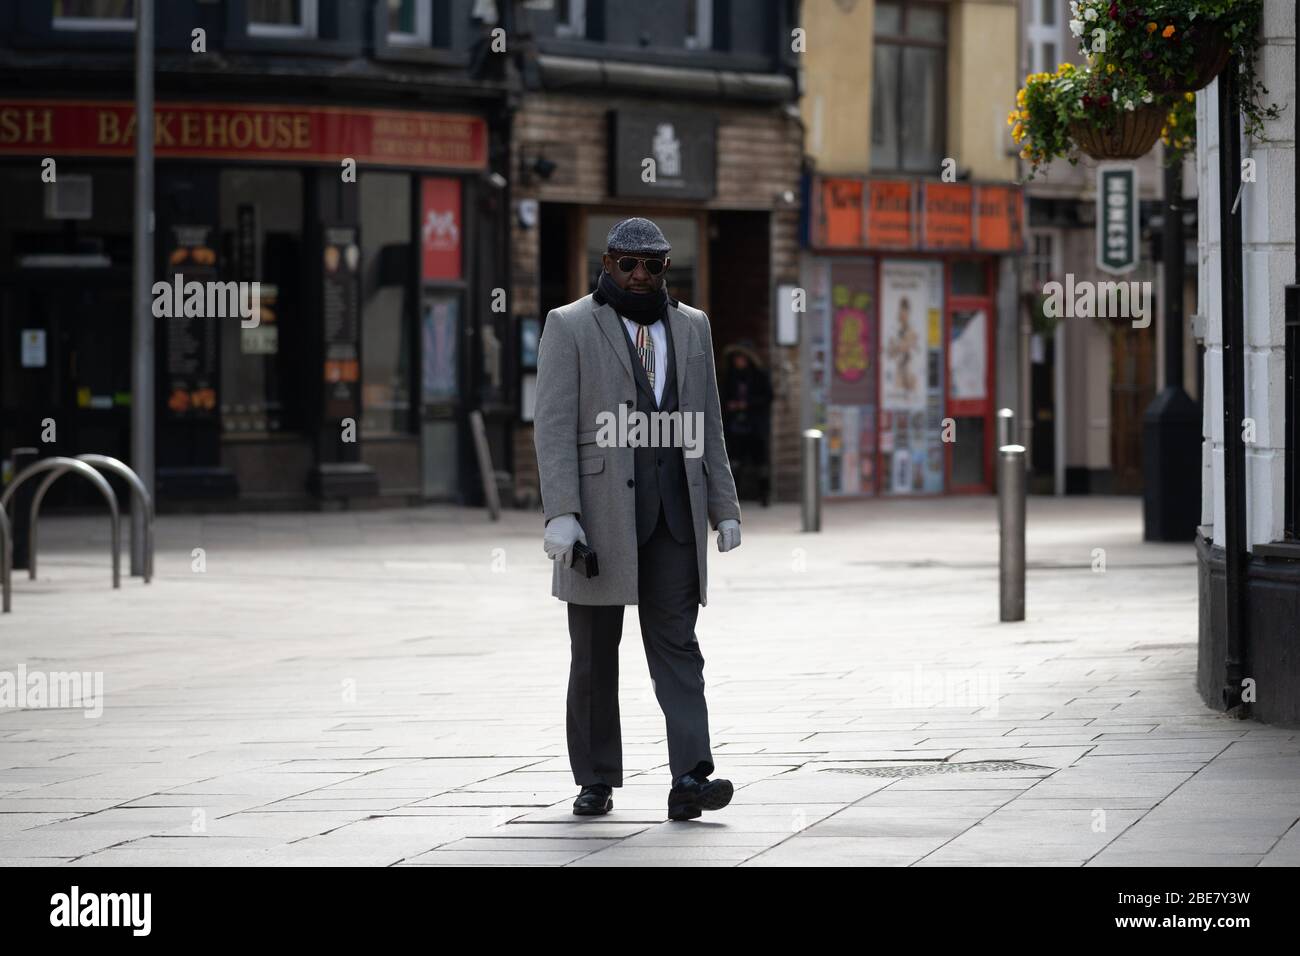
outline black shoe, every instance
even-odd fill
[[[604,814],[613,808],[612,789],[609,785],[600,783],[583,786],[573,805],[573,813],[577,815],[597,815]]]
[[[724,779],[708,780],[707,776],[688,772],[674,780],[668,799],[668,820],[689,820],[700,816],[702,810],[718,810],[728,805],[733,795],[734,789],[731,781]]]

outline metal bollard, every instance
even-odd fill
[[[999,601],[1001,622],[1023,621],[1025,616],[1025,583],[1026,561],[1025,536],[1026,492],[1025,448],[1021,445],[1010,444],[999,447],[998,470],[998,504],[1000,541],[999,562],[1000,596]]]
[[[997,447],[1009,446],[1016,443],[1015,426],[1014,421],[1015,417],[1012,409],[1005,407],[998,410],[997,415]]]
[[[808,429],[803,432],[802,456],[802,531],[807,532],[820,532],[821,501],[820,461],[823,433],[817,429]]]

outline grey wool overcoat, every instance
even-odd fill
[[[612,306],[595,304],[591,295],[549,312],[539,344],[535,398],[534,428],[544,519],[576,512],[588,545],[598,554],[599,574],[589,579],[553,561],[552,595],[562,600],[587,605],[629,605],[638,603],[638,555],[634,479],[634,448],[629,444],[604,448],[597,440],[602,411],[616,417],[622,404],[629,413],[636,405],[635,382],[625,327]],[[683,456],[696,541],[700,604],[707,605],[707,544],[720,521],[741,516],[725,443],[709,320],[703,311],[681,304],[667,309],[675,358],[679,408],[685,415],[703,411],[702,456]]]

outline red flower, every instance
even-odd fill
[[[1119,15],[1118,2],[1112,2],[1109,8],[1108,13],[1109,19],[1114,20],[1118,19]]]
[[[1098,104],[1101,109],[1105,109],[1109,108],[1112,102],[1111,97],[1107,94],[1103,94],[1098,100]]]

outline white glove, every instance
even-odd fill
[[[587,543],[585,534],[574,513],[555,516],[546,523],[544,535],[544,547],[547,554],[554,560],[559,559],[562,563],[565,568],[570,564],[572,547],[576,541]]]
[[[740,522],[735,519],[724,519],[717,525],[718,535],[718,551],[724,553],[731,550],[740,545],[741,539]]]

